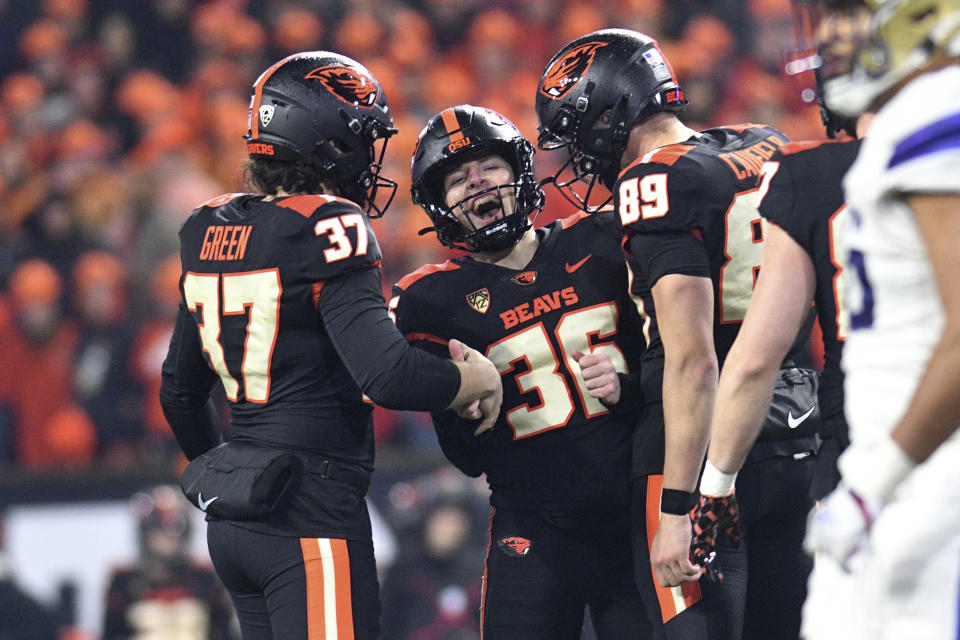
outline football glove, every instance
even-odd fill
[[[846,570],[850,571],[850,561],[866,544],[873,523],[900,483],[917,464],[888,436],[876,441],[851,445],[839,459],[839,466],[843,479],[837,488],[827,496],[809,516],[804,546],[808,553],[822,552],[832,557]]]
[[[824,499],[809,515],[804,543],[804,547],[809,554],[824,553],[834,558],[844,570],[850,571],[850,561],[857,552],[865,546],[873,523],[882,505],[878,502],[863,497],[842,481],[839,486]]]
[[[725,539],[731,548],[739,547],[741,535],[739,509],[735,495],[732,493],[725,496],[709,496],[701,495],[693,517],[693,536],[691,540],[691,558],[694,563],[704,568],[708,578],[715,582],[720,582],[723,578],[722,569],[716,559],[716,546],[718,539]]]

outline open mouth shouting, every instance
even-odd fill
[[[500,196],[496,193],[489,193],[480,196],[465,204],[465,208],[469,213],[471,219],[478,228],[487,225],[499,218],[504,217],[503,204]]]

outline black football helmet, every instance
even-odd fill
[[[682,113],[687,102],[670,65],[654,39],[641,33],[622,29],[605,29],[581,36],[564,47],[550,60],[539,82],[536,97],[536,108],[538,119],[538,146],[542,149],[567,148],[570,158],[550,180],[567,199],[583,210],[594,210],[608,201],[595,206],[589,204],[596,180],[611,190],[620,170],[621,160],[632,126],[659,112]],[[609,124],[597,126],[598,120],[606,110],[612,110]],[[579,181],[587,185],[582,194],[574,188]],[[572,179],[560,178],[567,171],[572,172]]]
[[[533,158],[535,149],[512,122],[493,110],[470,105],[460,105],[445,110],[431,118],[419,135],[411,165],[413,202],[424,209],[434,226],[420,232],[435,231],[440,242],[447,246],[474,252],[500,251],[514,245],[532,225],[531,214],[540,210],[544,202],[544,194],[534,175]],[[466,228],[452,211],[468,198],[447,207],[443,184],[444,176],[463,162],[495,153],[505,159],[513,169],[514,180],[512,184],[494,186],[480,193],[496,191],[502,202],[505,189],[512,189],[515,200],[515,209],[513,213],[479,228]],[[480,194],[472,193],[468,199],[476,198]]]
[[[281,60],[263,72],[254,84],[248,119],[247,150],[250,157],[311,164],[320,168],[328,180],[336,186],[342,196],[357,202],[373,217],[381,217],[396,194],[397,183],[380,175],[387,139],[396,133],[386,96],[380,84],[368,70],[351,58],[327,50],[294,54]],[[376,205],[376,195],[379,188],[390,189],[388,200],[381,206]],[[375,147],[378,140],[384,141],[378,155]]]

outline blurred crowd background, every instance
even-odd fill
[[[385,88],[400,134],[390,141],[384,174],[400,182],[399,194],[385,218],[373,224],[384,251],[384,289],[421,264],[450,257],[432,235],[418,236],[428,218],[409,201],[409,163],[417,135],[428,118],[448,106],[469,102],[493,108],[513,120],[530,140],[536,140],[535,88],[549,57],[570,39],[599,28],[626,27],[655,36],[675,68],[690,104],[683,120],[695,128],[742,122],[771,123],[795,139],[822,137],[818,113],[782,73],[783,54],[794,40],[790,0],[353,0],[0,0],[0,487],[2,506],[21,501],[108,497],[146,480],[174,480],[183,463],[157,403],[160,373],[178,303],[177,228],[195,206],[220,193],[244,191],[241,176],[250,89],[258,74],[276,60],[299,50],[332,49],[356,58],[370,69]],[[442,506],[446,499],[416,474],[446,474],[427,415],[376,410],[378,465],[388,473],[371,492],[404,550],[414,547],[422,554],[429,502]],[[468,589],[444,596],[428,621],[448,611],[476,611],[461,600],[479,595]],[[551,189],[538,225],[573,213],[569,205]],[[454,493],[470,503],[469,518],[478,517],[472,502],[484,489],[462,481]],[[553,173],[557,160],[541,152],[537,157],[540,178]],[[465,569],[476,588],[481,551],[476,551]],[[449,639],[438,630],[408,637]],[[395,565],[413,572],[417,567],[399,557]],[[402,537],[417,531],[417,543]],[[457,516],[442,519],[452,528]]]

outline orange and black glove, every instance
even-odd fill
[[[716,583],[723,580],[722,570],[716,559],[716,546],[718,538],[722,538],[733,548],[739,547],[741,537],[739,508],[734,492],[726,496],[709,496],[701,495],[693,516],[693,536],[691,542],[691,553],[692,561],[706,570],[707,577]]]

